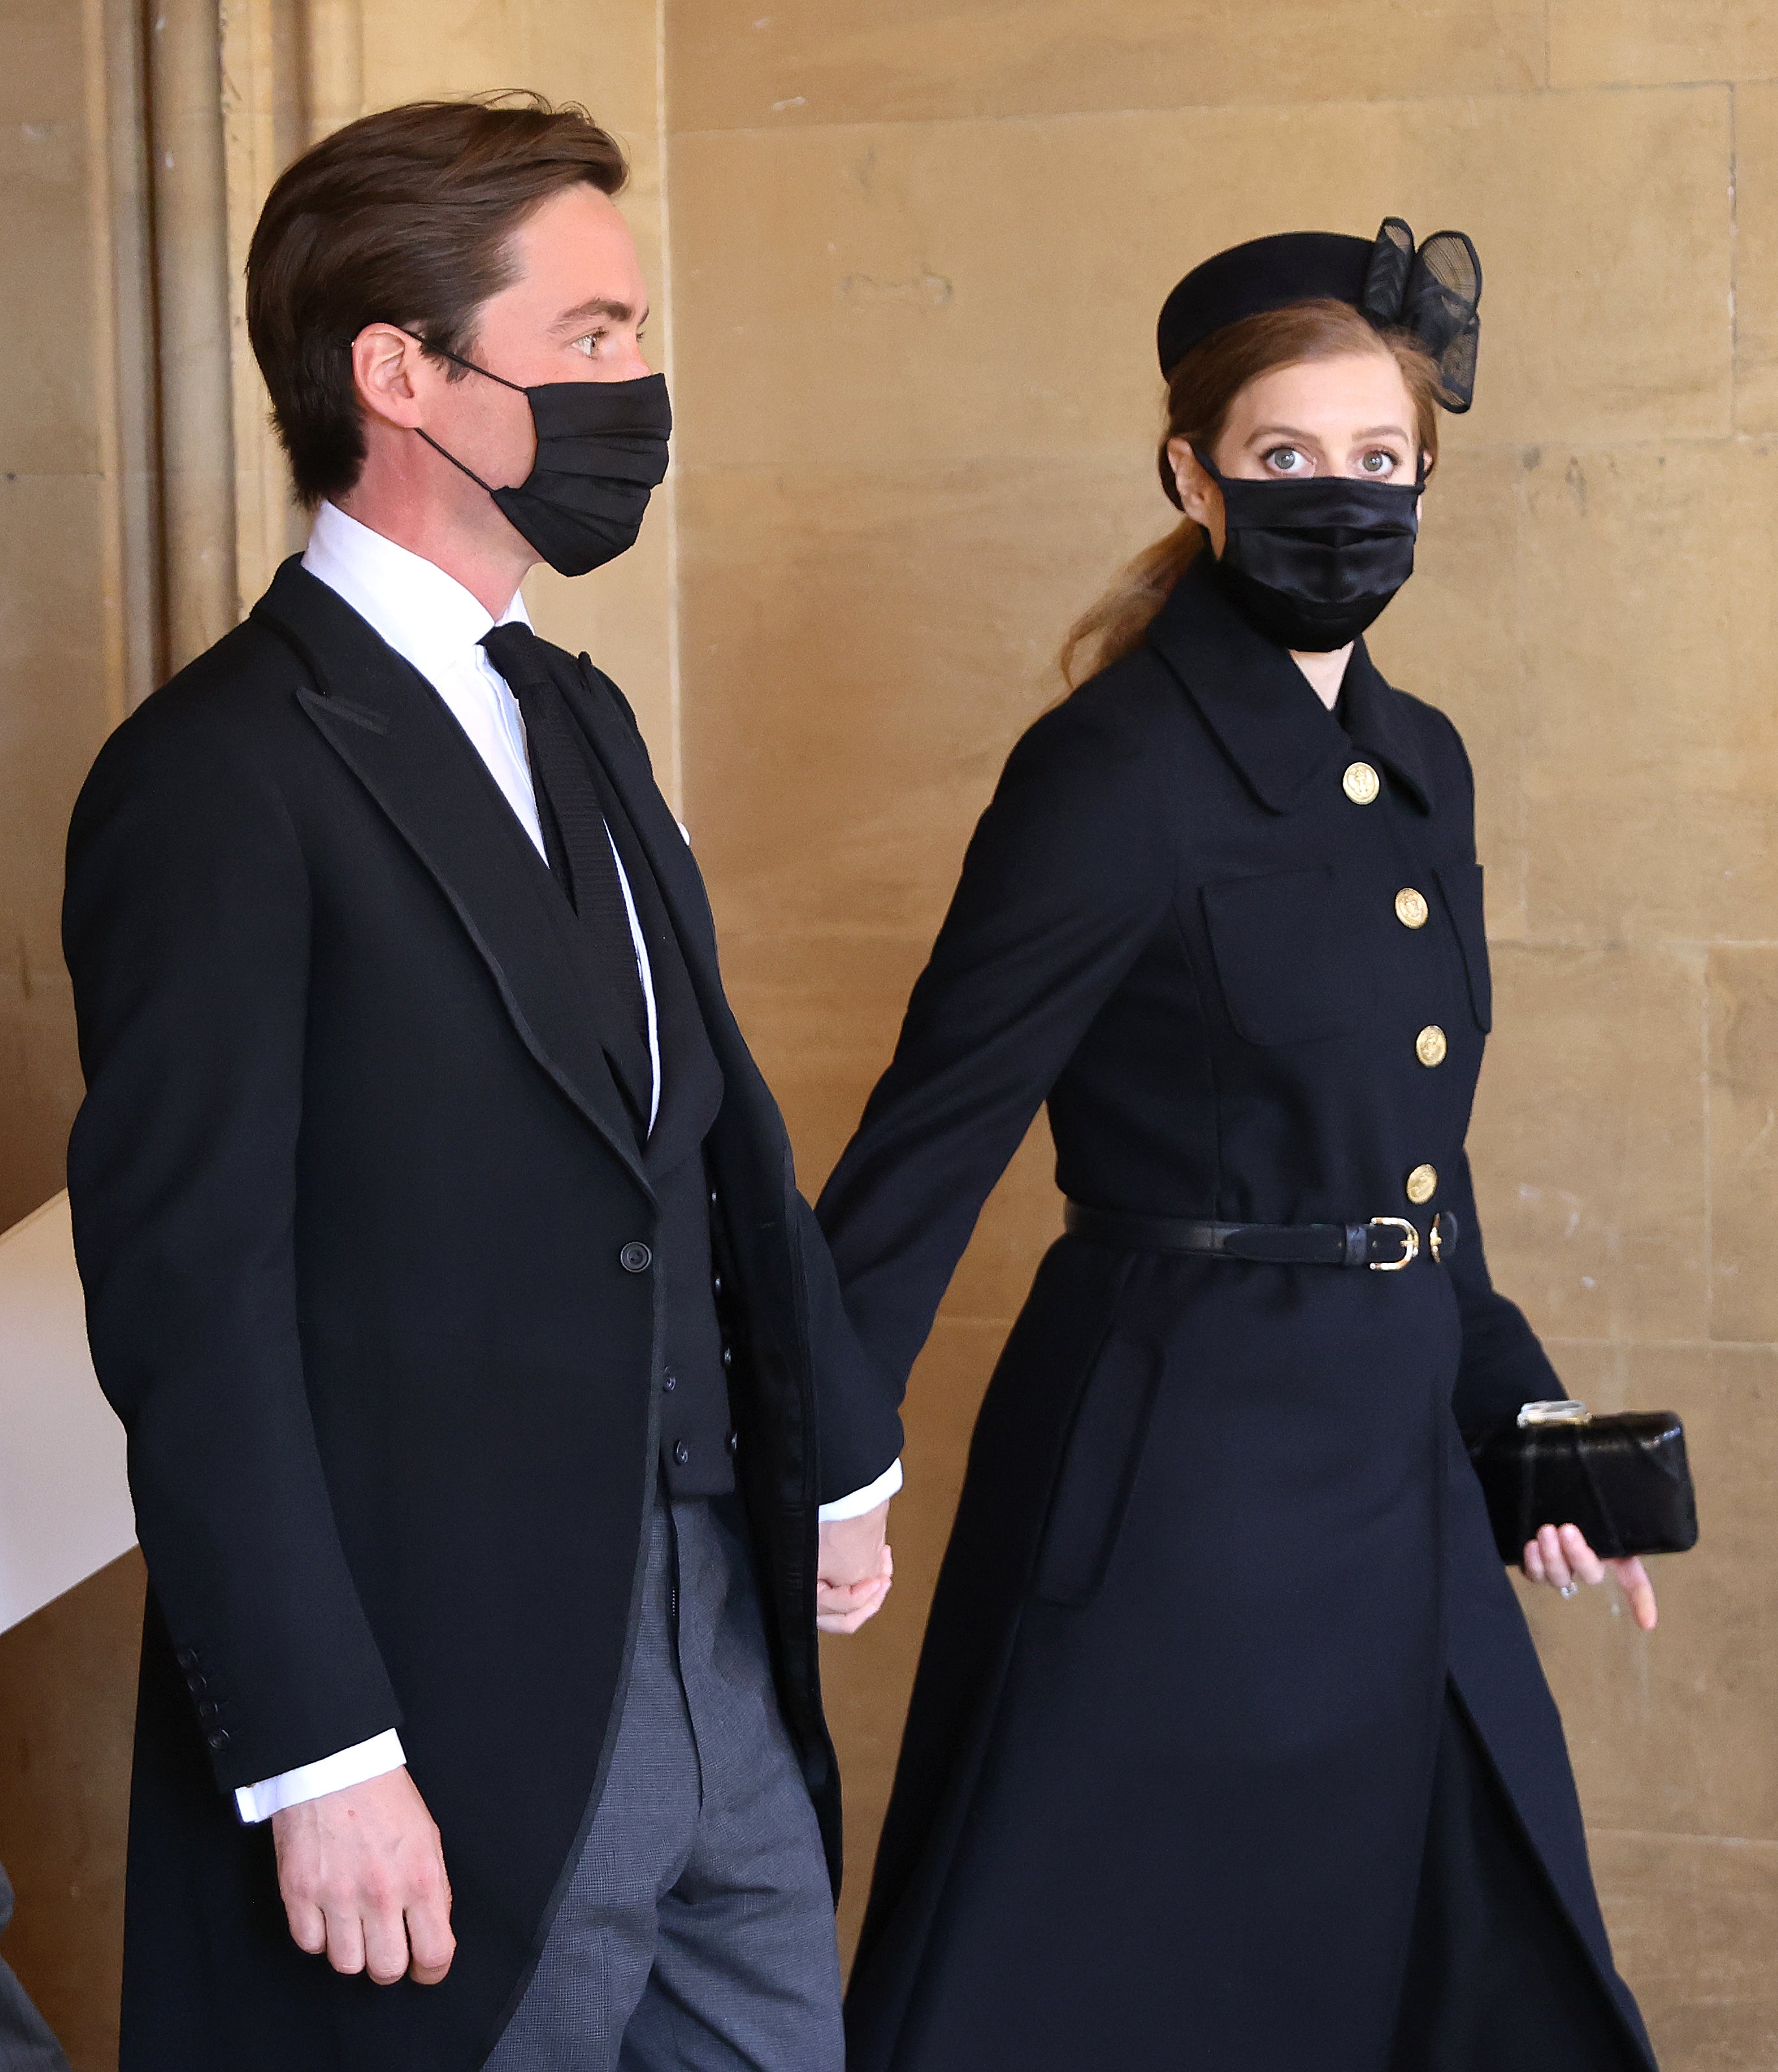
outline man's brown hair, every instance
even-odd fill
[[[358,479],[367,452],[349,347],[367,324],[384,321],[415,333],[433,354],[468,354],[479,308],[511,280],[511,238],[528,216],[550,195],[583,182],[610,195],[622,191],[629,171],[621,146],[582,109],[529,95],[409,104],[363,117],[332,134],[294,162],[272,188],[253,234],[245,273],[248,328],[300,499],[306,507],[347,492]]]

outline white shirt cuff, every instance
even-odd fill
[[[405,1758],[398,1733],[392,1729],[346,1749],[255,1784],[236,1789],[236,1797],[240,1820],[248,1825],[264,1822],[276,1812],[404,1767]]]
[[[903,1470],[899,1458],[869,1485],[847,1496],[819,1507],[818,1518],[820,1523],[837,1523],[863,1515],[893,1497],[903,1486]]]

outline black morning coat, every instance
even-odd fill
[[[248,621],[146,703],[103,749],[73,817],[64,928],[88,1091],[70,1147],[70,1187],[96,1371],[129,1429],[132,1485],[151,1585],[138,1709],[127,1904],[123,2072],[452,2072],[482,2062],[538,1953],[617,1724],[656,1459],[663,1322],[655,1203],[597,1031],[604,1011],[565,898],[466,736],[433,689],[330,590],[290,561]],[[629,818],[676,936],[726,1090],[704,1145],[726,1272],[737,1457],[783,1704],[837,1873],[838,1785],[819,1702],[813,1608],[817,1502],[865,1485],[896,1457],[900,1427],[846,1326],[827,1252],[795,1186],[782,1122],[725,1005],[704,886],[620,693],[590,666],[551,650],[558,682]],[[276,1885],[271,1827],[238,1824],[231,1791],[394,1729],[443,1838],[458,1948],[448,1980],[434,1988],[339,1977],[291,1942]],[[663,1024],[663,1132],[674,1126],[673,1030]]]
[[[1620,2010],[1635,2063],[1646,2048],[1602,1926],[1561,1726],[1490,1531],[1461,1433],[1563,1392],[1525,1320],[1489,1281],[1464,1147],[1491,1001],[1469,765],[1450,721],[1386,684],[1358,645],[1338,716],[1223,600],[1204,565],[1187,573],[1141,647],[1038,721],[1012,751],[881,1083],[819,1205],[854,1323],[887,1377],[905,1379],[985,1197],[1046,1100],[1063,1194],[1100,1209],[1278,1224],[1405,1216],[1420,1234],[1419,1257],[1398,1273],[1153,1255],[1069,1235],[1047,1253],[988,1392],[926,1640],[848,2008],[853,2072],[1049,2072],[1168,2065],[1215,2072],[1382,2072],[1398,2007],[1447,1679],[1472,1718],[1569,1918]],[[1427,1242],[1437,1211],[1455,1212],[1461,1240],[1438,1264]],[[1416,1039],[1435,1025],[1447,1039],[1442,1063],[1421,1063]],[[1435,1168],[1436,1191],[1415,1203],[1408,1178]]]

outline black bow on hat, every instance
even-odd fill
[[[1374,241],[1328,233],[1287,233],[1254,240],[1217,254],[1187,274],[1170,294],[1160,316],[1157,343],[1163,374],[1169,376],[1189,351],[1229,324],[1263,312],[1324,297],[1358,308],[1380,330],[1402,330],[1415,339],[1436,364],[1440,402],[1454,413],[1468,410],[1474,396],[1482,273],[1476,249],[1467,234],[1450,230],[1435,233],[1416,249],[1413,232],[1401,218],[1386,218]]]

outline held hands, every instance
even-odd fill
[[[857,1518],[820,1524],[816,1597],[818,1628],[827,1634],[853,1634],[880,1610],[893,1584],[893,1556],[885,1536],[889,1506],[887,1502]]]
[[[438,1832],[404,1767],[273,1814],[273,1826],[281,1890],[294,1940],[307,1953],[326,1955],[335,1970],[343,1973],[367,1972],[379,1984],[392,1984],[405,1976],[424,1986],[440,1983],[450,1967],[456,1944],[450,1925],[451,1897]]]
[[[1574,1596],[1581,1581],[1597,1586],[1609,1570],[1624,1591],[1638,1626],[1645,1632],[1653,1630],[1657,1618],[1655,1592],[1640,1557],[1602,1560],[1593,1552],[1580,1529],[1571,1524],[1546,1525],[1540,1528],[1537,1538],[1527,1543],[1523,1552],[1523,1570],[1531,1581],[1548,1583],[1566,1597]]]

